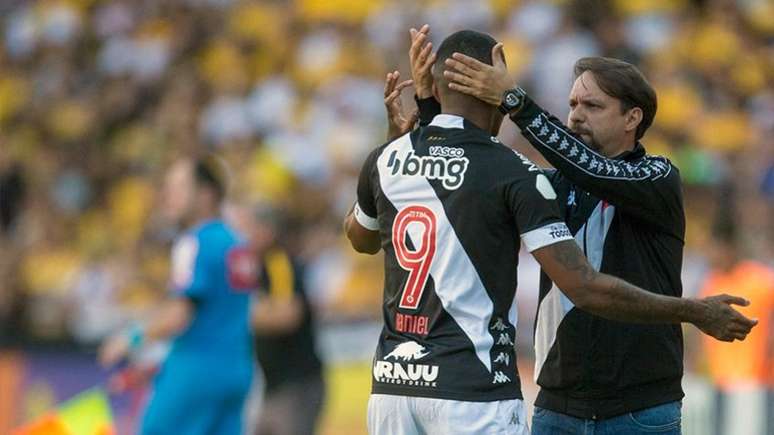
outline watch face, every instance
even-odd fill
[[[517,94],[513,92],[509,92],[505,97],[505,101],[508,106],[515,106],[519,104],[519,98]]]

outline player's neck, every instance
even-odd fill
[[[478,100],[470,98],[461,99],[455,98],[446,98],[441,104],[441,113],[446,114],[461,116],[471,123],[482,130],[489,131],[491,128],[493,116],[491,106]]]
[[[485,131],[489,131],[491,126],[492,118],[491,114],[477,110],[472,110],[461,108],[455,108],[453,107],[448,109],[444,107],[441,112],[445,114],[453,115],[462,117],[477,127]]]

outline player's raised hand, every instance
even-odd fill
[[[700,301],[704,303],[707,309],[703,321],[694,324],[705,333],[719,340],[730,342],[737,340],[743,341],[752,329],[759,322],[755,319],[749,319],[731,307],[731,305],[748,306],[750,302],[743,298],[722,294],[723,295],[714,296],[701,299]]]
[[[416,109],[411,113],[407,115],[404,110],[400,96],[402,90],[412,85],[413,80],[406,80],[399,83],[400,75],[399,71],[394,71],[387,74],[385,82],[384,95],[384,103],[387,110],[388,124],[388,140],[393,140],[412,130],[418,119],[419,113]]]
[[[432,87],[433,81],[431,71],[432,66],[436,59],[436,55],[432,51],[432,42],[429,42],[429,25],[425,24],[418,30],[410,28],[411,43],[409,55],[411,70],[417,97],[421,99],[427,98],[432,96]]]
[[[449,88],[475,97],[491,105],[500,105],[503,93],[507,90],[515,87],[515,83],[508,72],[505,61],[502,42],[493,46],[492,53],[493,65],[489,65],[460,53],[454,53],[451,58],[445,59],[445,67],[444,76],[450,81]]]

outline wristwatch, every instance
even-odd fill
[[[522,88],[519,87],[507,90],[503,94],[502,101],[498,108],[504,115],[513,114],[521,108],[525,100],[526,92]]]

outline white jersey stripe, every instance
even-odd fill
[[[535,352],[536,358],[534,374],[535,381],[537,381],[550,351],[554,344],[559,326],[565,316],[575,306],[559,288],[554,285],[540,303],[535,332]],[[580,229],[575,236],[576,243],[583,249],[585,244],[587,250],[586,255],[589,262],[595,270],[600,271],[605,240],[615,213],[615,207],[600,201],[585,224]]]
[[[402,161],[414,149],[408,134],[393,142],[384,149],[377,162],[381,188],[387,198],[398,211],[410,205],[422,205],[432,210],[437,220],[437,248],[430,270],[430,274],[435,284],[435,291],[444,308],[460,327],[473,344],[476,355],[490,373],[492,365],[490,351],[495,341],[488,330],[494,306],[474,266],[468,256],[449,221],[442,204],[431,185],[425,177],[393,175],[389,166],[391,156]],[[420,246],[421,226],[411,224],[407,230],[414,246]]]

